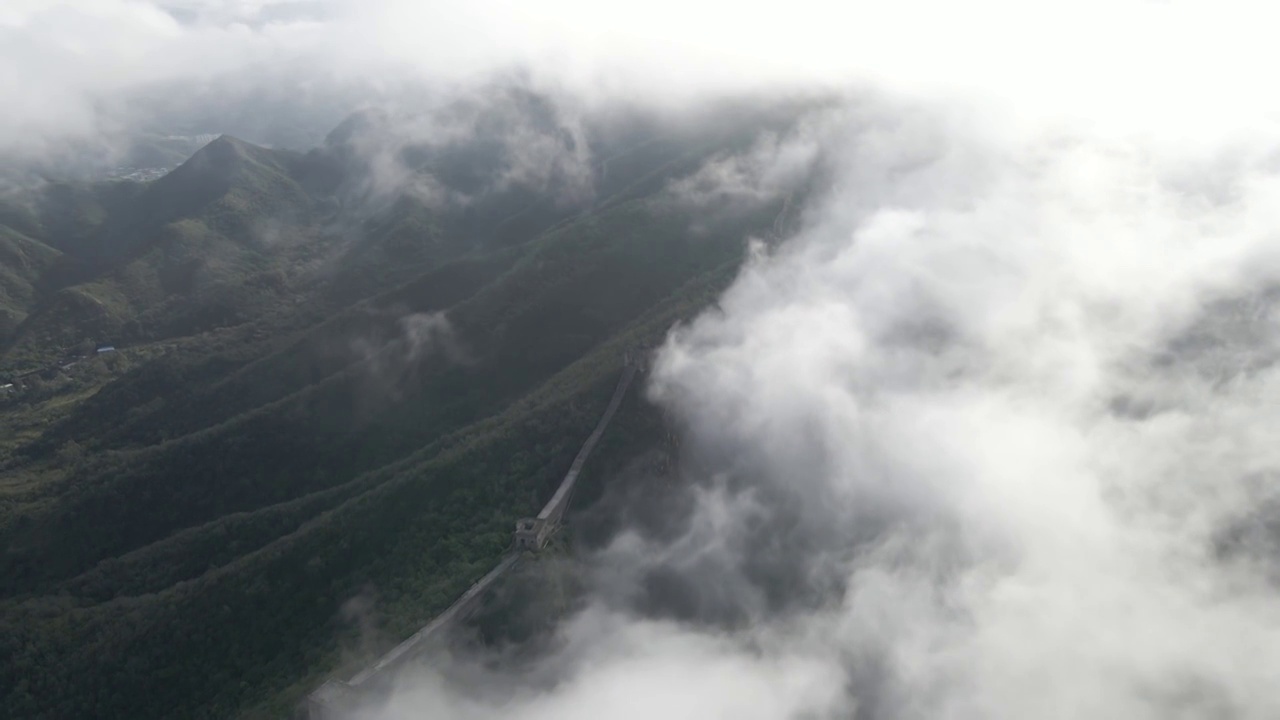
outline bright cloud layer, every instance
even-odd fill
[[[626,10],[600,3],[237,2],[17,4],[0,9],[0,102],[0,152],[37,155],[68,139],[115,133],[132,118],[114,99],[173,82],[227,88],[269,66],[271,80],[344,83],[370,76],[383,93],[404,83],[463,83],[516,67],[586,107],[624,100],[676,111],[705,96],[824,89],[845,98],[786,135],[764,137],[743,157],[719,159],[672,192],[708,199],[782,193],[821,161],[831,182],[803,212],[799,233],[777,250],[759,249],[715,310],[673,333],[661,353],[649,393],[676,416],[707,473],[688,533],[669,546],[625,534],[596,561],[614,578],[661,564],[719,586],[749,621],[735,627],[651,617],[602,595],[564,625],[552,682],[484,676],[504,692],[482,694],[436,675],[415,679],[383,712],[387,717],[948,718],[1272,718],[1280,714],[1280,609],[1271,531],[1280,468],[1276,316],[1279,104],[1267,81],[1280,56],[1271,35],[1277,12],[1264,3],[851,3],[649,3]],[[799,600],[779,611],[764,600],[771,552],[788,568]]]

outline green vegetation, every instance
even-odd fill
[[[735,274],[746,234],[768,228],[779,207],[765,206],[693,235],[690,212],[661,194],[666,182],[717,152],[749,140],[753,127],[743,124],[668,140],[639,159],[618,151],[605,203],[567,209],[527,191],[499,193],[460,210],[434,210],[406,194],[391,202],[344,208],[341,188],[357,184],[338,147],[300,157],[221,138],[156,183],[53,188],[0,206],[0,374],[21,381],[0,402],[0,704],[12,717],[205,717],[285,715],[325,674],[362,659],[352,653],[357,630],[341,619],[343,603],[370,587],[388,643],[410,634],[489,568],[507,547],[515,518],[532,513],[548,497],[605,405],[628,349],[656,344],[672,324],[705,308]],[[661,439],[661,421],[634,397],[627,402],[588,471],[601,473]],[[119,352],[96,354],[98,343],[115,343]]]

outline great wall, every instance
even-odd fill
[[[592,433],[588,436],[554,494],[535,518],[524,518],[517,521],[512,546],[493,569],[476,582],[445,610],[414,634],[347,681],[332,678],[308,695],[306,706],[308,720],[348,720],[359,707],[379,694],[388,692],[399,672],[438,648],[448,629],[465,620],[481,605],[487,591],[502,577],[518,564],[523,553],[540,551],[560,526],[582,469],[619,407],[637,372],[644,368],[645,356],[629,354],[622,373],[609,402]]]

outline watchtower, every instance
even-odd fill
[[[541,548],[545,540],[547,525],[545,521],[537,518],[522,518],[516,522],[515,539],[515,546],[517,550],[537,551]]]

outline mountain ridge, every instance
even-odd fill
[[[742,119],[738,125],[666,140],[669,147],[609,170],[618,195],[556,206],[554,187],[540,190],[546,203],[500,233],[501,219],[537,192],[501,188],[477,202],[438,206],[423,201],[410,184],[389,204],[327,194],[307,174],[327,165],[312,154],[283,153],[220,136],[168,176],[146,186],[68,191],[63,199],[84,198],[92,219],[74,228],[144,227],[111,249],[121,254],[91,279],[44,293],[0,358],[9,368],[81,349],[68,369],[55,364],[19,393],[0,397],[0,539],[0,687],[10,688],[0,702],[20,714],[217,717],[243,713],[285,716],[318,676],[341,665],[352,630],[341,623],[340,605],[367,586],[378,587],[390,639],[406,633],[446,604],[508,545],[513,522],[545,501],[607,399],[626,351],[656,344],[670,326],[704,309],[735,276],[749,235],[767,233],[783,202],[777,199],[693,232],[697,210],[666,193],[668,183],[722,153],[739,151],[761,127]],[[626,402],[583,479],[589,484],[664,438],[661,417],[638,398]],[[149,209],[172,193],[186,203],[112,222],[121,206]],[[98,356],[85,341],[114,341],[117,350]]]

